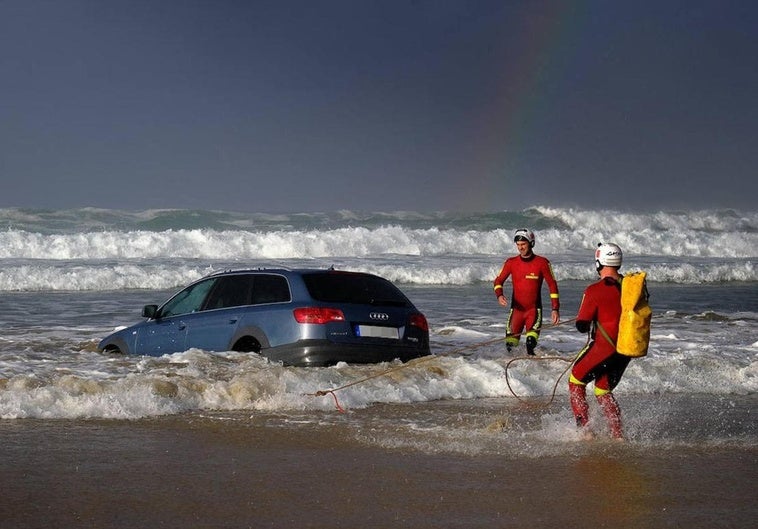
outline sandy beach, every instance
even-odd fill
[[[375,407],[346,414],[327,413],[303,422],[281,415],[197,414],[129,421],[16,420],[0,422],[4,447],[0,455],[0,528],[133,528],[384,527],[431,528],[452,527],[540,527],[687,528],[748,527],[758,514],[755,498],[758,451],[754,444],[703,448],[697,446],[661,447],[630,441],[621,444],[601,438],[588,442],[566,441],[574,447],[562,454],[525,457],[498,454],[494,444],[469,453],[448,450],[382,446],[383,429],[372,426],[375,415],[382,415],[382,425],[395,420],[400,424],[410,413],[428,414],[436,421],[448,420],[459,433],[469,429],[475,444],[485,435],[497,442],[504,434],[496,429],[520,426],[503,424],[496,408],[510,407],[509,421],[528,424],[534,411],[495,399],[484,403],[470,402]],[[747,397],[734,407],[730,421],[749,421],[755,398]]]

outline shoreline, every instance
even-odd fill
[[[755,443],[742,446],[697,445],[662,448],[634,442],[620,443],[601,440],[574,444],[565,454],[525,456],[487,451],[471,453],[379,446],[391,425],[408,419],[413,412],[470,432],[473,443],[493,419],[493,411],[511,403],[497,402],[457,401],[423,405],[384,406],[357,411],[347,418],[333,413],[318,413],[307,421],[295,415],[226,412],[184,415],[128,421],[96,420],[13,420],[0,422],[3,439],[0,514],[3,527],[131,528],[270,527],[326,528],[385,527],[426,528],[455,527],[544,527],[559,524],[570,527],[744,527],[758,515],[754,495],[758,450]],[[533,422],[537,419],[513,406],[512,420]],[[748,420],[754,399],[749,395],[742,404]],[[502,434],[490,431],[485,434],[500,443]],[[684,407],[689,399],[683,396],[676,404]],[[370,422],[379,414],[388,422]],[[432,436],[427,442],[431,445],[441,440]]]

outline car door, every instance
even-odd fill
[[[251,302],[253,279],[253,274],[234,274],[219,278],[209,293],[201,311],[186,318],[186,348],[197,348],[209,351],[226,351],[232,347],[232,341],[244,310]]]
[[[213,288],[218,278],[210,278],[198,282],[177,293],[159,309],[154,318],[146,322],[138,329],[135,350],[137,354],[157,356],[187,350],[186,339],[188,322],[195,319],[207,299],[209,291]]]

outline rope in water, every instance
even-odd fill
[[[567,368],[563,370],[555,382],[552,391],[550,399],[546,403],[535,405],[540,408],[549,406],[554,400],[559,382],[572,366],[576,358],[577,357],[568,358],[557,356],[542,357],[528,356],[519,356],[508,361],[505,367],[505,373],[506,385],[513,396],[520,402],[533,406],[536,406],[530,402],[527,403],[524,399],[515,393],[510,384],[508,369],[513,362],[520,360],[531,360],[535,361],[546,360],[558,360],[568,362]]]
[[[336,409],[341,413],[345,413],[344,409],[340,404],[336,394],[337,392],[373,379],[388,375],[406,368],[418,366],[419,364],[440,358],[462,353],[466,351],[470,351],[503,341],[502,336],[494,339],[467,345],[446,352],[440,355],[430,355],[412,360],[408,362],[362,378],[335,388],[324,390],[319,390],[314,393],[307,393],[306,396],[322,396],[331,395],[335,403]],[[569,359],[562,357],[546,357],[524,356],[511,359],[505,366],[505,373],[506,383],[510,391],[519,401],[523,402],[521,398],[511,388],[508,376],[508,368],[510,364],[517,360],[551,360],[556,359],[570,362],[569,367],[570,368],[576,358]],[[557,386],[560,380],[568,370],[564,370],[556,381],[550,401],[546,404],[550,404],[554,398]],[[544,326],[543,329],[555,327],[569,323],[575,320],[576,318]],[[521,333],[508,334],[505,336],[520,336]]]
[[[561,373],[554,383],[550,399],[545,403],[536,406],[540,408],[547,407],[554,401],[558,385],[563,377],[571,368],[589,342],[591,335],[588,333],[587,341],[584,347],[573,358],[568,358],[557,356],[545,357],[525,356],[515,357],[507,362],[505,368],[505,373],[506,385],[513,396],[520,402],[525,403],[525,401],[515,393],[510,384],[508,373],[508,369],[513,362],[520,360],[556,360],[568,362],[568,366]],[[559,325],[577,320],[574,318],[564,322],[560,322],[555,325]],[[531,402],[527,404],[534,406]]]

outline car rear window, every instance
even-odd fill
[[[303,279],[311,297],[315,300],[332,303],[346,303],[380,305],[388,305],[402,307],[409,307],[410,303],[401,291],[386,279],[371,275],[339,272],[303,274]]]

